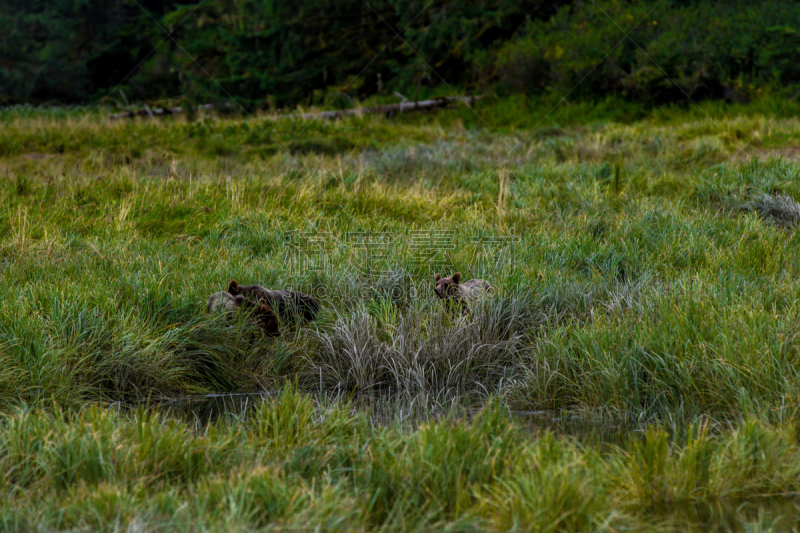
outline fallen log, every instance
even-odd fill
[[[322,118],[329,119],[341,118],[347,116],[361,116],[365,114],[382,114],[386,116],[392,116],[398,113],[429,110],[446,107],[452,103],[460,101],[469,105],[473,105],[475,101],[482,98],[482,96],[454,96],[452,97],[444,97],[414,102],[406,101],[399,103],[360,108],[309,113],[278,115],[272,118],[281,118],[290,117],[306,119]],[[109,119],[114,120],[149,115],[152,119],[156,116],[163,116],[183,113],[184,109],[180,107],[166,108],[148,108],[146,105],[145,109],[128,111],[114,114],[109,113]],[[214,104],[197,106],[197,109],[214,109]]]
[[[452,103],[460,101],[471,105],[483,96],[473,96],[469,97],[461,96],[455,96],[451,97],[443,97],[415,102],[405,101],[400,103],[361,108],[349,109],[333,111],[326,111],[314,113],[303,113],[295,116],[304,119],[322,118],[331,119],[340,118],[346,116],[360,116],[364,114],[382,114],[386,116],[392,116],[398,113],[428,110],[445,107]]]
[[[108,116],[110,120],[114,120],[126,118],[132,118],[138,116],[143,116],[150,115],[151,117],[158,116],[162,116],[182,113],[186,111],[182,107],[164,108],[150,108],[145,105],[145,109],[129,111],[114,114],[110,113]],[[216,106],[212,104],[197,106],[197,109],[212,109]]]

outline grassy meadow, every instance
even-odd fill
[[[494,99],[434,114],[301,121],[272,115],[179,117],[111,122],[98,110],[12,108],[0,113],[0,281],[6,288],[0,306],[0,529],[12,531],[91,530],[371,530],[660,531],[675,530],[792,531],[800,514],[800,304],[800,203],[799,106],[767,98],[758,103],[639,110],[614,101],[559,106]],[[206,299],[232,280],[311,293],[323,306],[316,323],[284,323],[282,336],[272,340],[241,317],[231,324],[205,311]],[[270,400],[206,422],[162,409],[169,402],[200,395],[267,392]],[[498,291],[456,317],[433,296],[435,273],[487,279]],[[614,443],[570,434],[570,420],[620,431]],[[550,430],[528,427],[531,412],[545,419]]]

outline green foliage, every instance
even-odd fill
[[[768,7],[735,0],[720,2],[623,2],[609,0],[598,2],[579,2],[563,8],[549,21],[530,21],[515,39],[503,44],[497,54],[496,62],[488,65],[506,87],[529,94],[546,90],[567,91],[574,96],[595,97],[599,95],[623,94],[628,99],[652,104],[709,98],[735,100],[753,96],[766,85],[785,85],[797,82],[798,39],[793,29],[800,23],[800,9],[795,2],[773,2]]]
[[[0,10],[0,23],[11,30],[0,44],[0,94],[9,103],[54,101],[73,102],[100,98],[103,102],[123,105],[116,89],[123,88],[130,99],[148,99],[185,94],[200,102],[226,101],[238,109],[302,103],[324,103],[337,107],[352,105],[353,97],[380,93],[391,95],[391,88],[439,85],[443,74],[450,83],[459,84],[469,81],[470,64],[475,53],[511,36],[527,16],[548,17],[553,9],[532,1],[491,4],[484,1],[426,3],[388,0],[375,3],[310,0],[290,3],[267,0],[212,0],[198,3],[122,0],[95,0],[79,3],[4,3]]]
[[[240,105],[264,107],[267,102],[282,105],[288,102],[300,102],[310,97],[315,90],[346,84],[366,66],[364,59],[377,53],[395,35],[371,12],[373,8],[394,23],[396,19],[388,2],[380,2],[369,5],[362,2],[312,1],[287,3],[268,0],[216,0],[180,8],[166,16],[165,23],[179,32],[185,53],[179,55],[185,86],[200,100],[228,99],[232,95]],[[366,78],[370,79],[369,91],[374,91],[375,74],[395,53],[392,47],[379,63],[367,68],[347,90],[367,89],[361,86]]]
[[[116,89],[122,86],[130,99],[151,98],[167,95],[177,95],[179,87],[169,46],[156,46],[166,37],[154,22],[168,5],[160,0],[140,2],[133,0],[40,1],[26,2],[13,0],[0,5],[0,26],[6,29],[0,43],[0,94],[4,104],[26,102],[39,103],[53,101],[68,103],[92,100],[105,97],[119,98]]]

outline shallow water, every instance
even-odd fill
[[[510,411],[513,420],[521,428],[534,434],[549,430],[558,435],[571,437],[586,445],[623,445],[634,435],[644,432],[646,428],[620,425],[571,413],[551,411]],[[252,415],[252,410],[261,403],[278,395],[276,391],[253,393],[214,394],[161,400],[154,403],[157,410],[186,420],[199,428],[223,418],[245,420]],[[390,425],[400,422],[414,426],[454,414],[442,408],[431,410],[419,405],[399,405],[362,398],[351,400],[349,405],[356,411],[368,414],[375,425]],[[468,418],[478,414],[478,410],[455,410],[455,416]],[[322,399],[322,405],[329,403]]]
[[[751,501],[726,501],[709,504],[684,504],[665,507],[653,510],[653,519],[660,521],[666,520],[667,524],[678,531],[729,533],[772,531],[777,532],[790,532],[800,530],[800,495],[775,496]]]
[[[631,438],[643,433],[646,427],[628,426],[570,413],[550,411],[511,411],[514,422],[521,428],[534,434],[548,431],[558,435],[572,437],[585,446],[624,446]]]
[[[244,420],[250,415],[254,407],[275,396],[275,392],[213,394],[205,395],[161,400],[156,402],[156,409],[170,415],[185,419],[189,422],[194,424],[198,429],[221,418]]]

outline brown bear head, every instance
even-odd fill
[[[457,272],[448,278],[444,278],[439,274],[437,272],[435,279],[435,293],[438,298],[443,300],[447,299],[451,299],[457,296],[460,282],[461,280],[461,272]]]
[[[263,298],[256,302],[252,299],[239,295],[233,297],[234,301],[236,305],[244,308],[258,323],[261,328],[269,335],[274,336],[278,336],[281,332],[278,318],[269,303]]]
[[[260,325],[266,333],[272,336],[276,336],[280,335],[280,327],[278,318],[270,305],[263,297],[259,302],[255,315]]]

